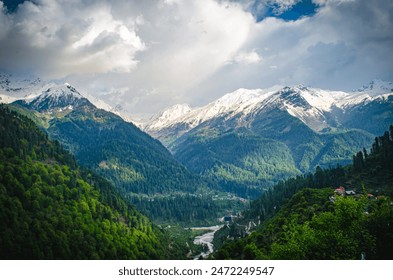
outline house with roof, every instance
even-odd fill
[[[345,188],[341,186],[335,189],[335,193],[339,195],[343,195],[341,196],[345,195]]]

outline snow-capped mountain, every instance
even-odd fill
[[[153,117],[145,127],[146,131],[159,138],[161,137],[161,132],[170,133],[171,128],[179,136],[201,124],[202,123],[215,118],[223,118],[227,120],[235,118],[238,125],[245,126],[249,125],[255,116],[276,109],[283,110],[300,120],[313,130],[319,132],[330,127],[335,127],[340,124],[339,115],[341,115],[357,106],[362,106],[374,101],[385,101],[391,96],[393,96],[393,84],[389,82],[385,82],[378,80],[374,80],[370,84],[352,92],[336,91],[324,90],[301,85],[292,87],[275,87],[267,89],[256,89],[252,90],[244,89],[240,89],[225,95],[219,99],[202,107],[193,109],[188,105],[176,105],[164,111],[157,116]],[[181,130],[177,129],[181,126]]]
[[[354,91],[356,93],[363,93],[367,94],[371,96],[375,96],[387,93],[392,93],[393,91],[393,82],[387,82],[382,80],[376,79],[375,79],[368,84]]]
[[[124,114],[125,110],[118,106],[112,106],[88,93],[81,93],[69,84],[60,84],[53,82],[48,82],[36,77],[28,77],[18,76],[6,73],[0,73],[0,103],[11,103],[20,100],[19,102],[31,103],[35,102],[38,109],[38,103],[45,103],[44,100],[47,100],[48,110],[52,106],[56,106],[56,109],[72,109],[76,105],[71,102],[86,102],[85,98],[96,107],[113,113],[119,116],[128,122],[133,122]],[[47,105],[40,105],[43,109]],[[50,101],[54,104],[49,104]]]
[[[393,122],[393,99],[392,84],[380,81],[374,81],[361,89],[350,92],[325,90],[301,85],[290,87],[278,87],[267,89],[240,89],[228,94],[202,107],[195,108],[185,105],[174,106],[153,118],[145,128],[148,133],[157,138],[171,150],[177,160],[194,172],[206,175],[215,179],[223,189],[233,191],[240,195],[250,194],[255,189],[270,186],[279,180],[307,172],[313,172],[317,166],[324,167],[349,164],[353,154],[369,145],[376,135],[381,135]]]
[[[192,109],[190,105],[186,104],[177,104],[161,112],[154,116],[152,117],[155,121],[148,124],[147,123],[146,129],[149,130],[159,129],[163,127],[170,126],[171,123],[192,111]]]
[[[393,94],[393,82],[387,82],[380,80],[376,79],[369,83],[369,84],[362,87],[358,89],[353,91],[343,98],[337,102],[337,106],[344,109],[353,107],[355,106],[364,105],[373,101],[377,101],[378,100],[382,101],[386,99]]]
[[[33,109],[39,112],[48,112],[68,110],[72,110],[72,109],[87,105],[93,106],[89,101],[78,92],[75,88],[70,85],[66,83],[62,85],[57,85],[49,88],[37,97],[30,99],[25,99],[24,103],[26,103]]]
[[[179,104],[171,107],[152,117],[148,123],[144,127],[143,129],[154,136],[160,136],[160,131],[167,130],[178,130],[176,133],[179,136],[202,123],[219,116],[228,114],[235,115],[238,113],[246,113],[251,111],[253,105],[257,104],[267,98],[277,90],[277,87],[266,89],[257,89],[255,90],[239,89],[234,92],[227,94],[213,102],[198,108],[193,108],[187,104]],[[180,130],[177,129],[181,126]]]

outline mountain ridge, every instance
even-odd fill
[[[250,115],[259,110],[266,109],[272,106],[287,110],[290,114],[298,118],[311,128],[318,132],[329,127],[329,124],[324,124],[327,120],[326,113],[332,113],[333,108],[344,110],[354,107],[360,104],[365,104],[377,100],[386,99],[393,94],[393,83],[379,80],[374,80],[369,84],[351,92],[325,90],[299,85],[291,87],[286,86],[284,87],[277,86],[267,89],[239,89],[233,92],[226,94],[220,98],[201,107],[193,108],[187,104],[191,109],[184,113],[179,113],[176,109],[178,105],[171,106],[149,120],[143,129],[154,136],[160,138],[160,130],[165,130],[179,126],[186,128],[181,134],[190,130],[202,123],[211,119],[225,115],[228,119],[237,114]],[[307,121],[307,118],[314,118],[317,124],[313,125],[312,121]]]
[[[146,126],[146,131],[161,141],[174,155],[182,163],[190,170],[215,181],[225,190],[229,190],[246,197],[274,185],[280,180],[306,172],[313,172],[317,166],[325,167],[348,164],[351,160],[352,154],[366,145],[382,130],[393,122],[393,93],[390,89],[391,83],[374,81],[369,85],[356,92],[329,91],[307,87],[302,85],[262,90],[254,90],[240,89],[225,95],[215,101],[174,118],[169,113],[160,115],[167,117],[167,122],[160,119],[163,127],[154,124],[154,118],[151,122],[150,130]],[[233,151],[230,155],[226,151]]]
[[[88,93],[82,93],[78,91],[71,85],[67,83],[49,82],[36,77],[27,77],[14,75],[6,73],[0,73],[0,103],[12,103],[16,101],[28,103],[39,96],[46,92],[59,90],[59,88],[66,87],[71,87],[80,95],[89,102],[98,108],[111,112],[119,116],[124,120],[136,124],[128,117],[124,114],[124,110],[121,105],[112,106]]]

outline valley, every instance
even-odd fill
[[[386,201],[368,206],[376,210],[371,216],[377,223],[383,215],[383,223],[391,218],[391,209],[385,207],[392,195],[390,160],[391,130],[380,136],[393,121],[393,83],[375,81],[353,93],[322,90],[303,86],[251,90],[240,89],[200,108],[193,108],[188,105],[177,105],[157,115],[139,127],[98,100],[92,101],[69,84],[47,83],[39,79],[12,82],[11,76],[2,75],[2,96],[11,103],[2,106],[3,121],[1,131],[4,141],[2,155],[6,165],[1,178],[4,210],[14,201],[24,209],[36,209],[30,213],[20,212],[21,218],[13,218],[3,211],[6,232],[2,232],[8,250],[12,250],[11,233],[20,229],[21,237],[32,232],[55,243],[59,236],[69,235],[64,226],[75,218],[83,224],[78,240],[83,243],[84,238],[94,240],[93,244],[99,244],[111,232],[119,237],[107,249],[93,255],[94,247],[88,252],[79,251],[75,258],[158,258],[159,254],[168,259],[209,258],[282,258],[287,245],[280,241],[303,242],[284,238],[292,227],[298,231],[305,231],[327,215],[341,209],[329,204],[327,199],[336,186],[347,185],[361,193],[361,185],[365,184],[370,193],[386,197]],[[390,228],[386,228],[388,236],[383,236],[359,215],[359,225],[371,238],[365,249],[372,258],[391,256],[387,252],[375,253],[374,241],[390,239]],[[69,258],[74,249],[65,243],[63,248],[45,254],[42,247],[30,249],[37,253],[33,258]],[[72,216],[58,221],[45,212],[58,207],[57,203],[77,206],[71,210]],[[31,138],[49,143],[49,150],[43,150],[29,143]],[[364,207],[365,202],[345,200],[340,207]],[[324,258],[321,254],[302,255],[297,252],[292,258]],[[352,258],[360,249],[354,245],[350,255],[337,255],[336,258]],[[132,249],[125,251],[119,243],[124,237]],[[47,233],[40,225],[50,223],[56,226]],[[13,258],[23,257],[23,250],[18,248]],[[276,223],[286,226],[288,231],[278,231]],[[91,196],[98,199],[103,191],[104,201],[89,200]],[[95,212],[98,202],[106,212]],[[219,229],[220,218],[226,221],[226,226]],[[19,179],[17,172],[24,172],[29,174]],[[61,179],[49,179],[55,172]],[[70,168],[76,169],[72,176],[68,174]],[[312,235],[321,228],[312,227]],[[319,217],[310,221],[313,212]],[[141,247],[133,245],[143,240]],[[372,150],[366,150],[374,141]],[[15,205],[12,211],[21,210]],[[102,233],[96,228],[102,228],[106,233]],[[236,248],[234,256],[230,251]]]

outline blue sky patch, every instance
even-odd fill
[[[261,11],[258,7],[260,5],[260,1],[255,1],[253,7],[252,12],[258,23],[267,17],[274,17],[289,21],[297,20],[305,16],[311,16],[315,14],[317,10],[318,6],[311,1],[313,0],[303,0],[291,7],[285,11],[279,11],[279,4],[267,4],[265,8]]]
[[[18,5],[26,1],[24,0],[3,0],[4,6],[8,9],[6,10],[10,13],[13,13],[17,8]]]

